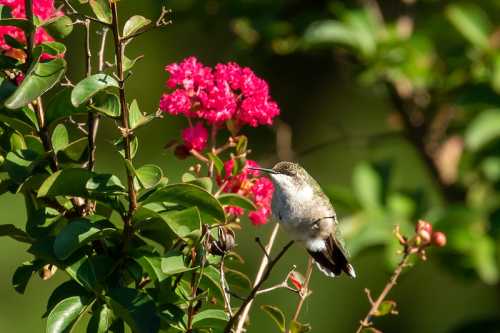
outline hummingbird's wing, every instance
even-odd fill
[[[337,276],[343,271],[348,275],[354,278],[356,275],[355,271],[353,267],[348,261],[343,249],[337,242],[334,237],[330,236],[325,240],[326,248],[320,251],[315,251],[307,250],[314,260],[317,266],[322,272],[328,276],[332,277]]]

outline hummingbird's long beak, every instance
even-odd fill
[[[254,167],[247,166],[247,169],[255,170],[267,173],[274,174],[278,174],[278,172],[274,171],[276,170],[266,168]]]

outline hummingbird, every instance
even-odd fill
[[[274,191],[272,201],[272,215],[293,239],[304,246],[319,270],[329,277],[335,277],[344,272],[350,277],[355,278],[356,274],[353,266],[349,263],[347,252],[344,247],[338,224],[338,220],[334,209],[329,199],[325,194],[316,180],[302,167],[296,163],[280,161],[272,169],[252,167],[248,167],[268,174],[274,185]]]

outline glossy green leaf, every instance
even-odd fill
[[[131,17],[130,17],[125,24],[123,30],[123,37],[125,38],[137,32],[151,23],[151,20],[139,15],[135,15]]]
[[[197,186],[189,184],[173,184],[162,188],[156,191],[148,197],[142,204],[145,204],[153,202],[166,202],[180,205],[187,208],[190,207],[197,207],[199,211],[207,214],[220,221],[225,221],[225,215],[222,207],[215,197],[214,197],[209,193]]]
[[[253,210],[257,209],[254,203],[250,200],[249,199],[238,194],[232,193],[226,193],[228,194],[223,194],[217,197],[219,201],[222,205],[226,205],[237,206],[247,210]]]
[[[161,168],[155,165],[151,164],[146,164],[135,170],[135,173],[137,178],[143,187],[147,189],[156,186],[160,181],[163,176],[163,173]]]
[[[447,17],[458,31],[472,44],[481,48],[489,48],[489,36],[492,30],[492,26],[485,12],[477,5],[473,3],[466,4],[465,2],[461,4],[455,4],[449,5],[446,9],[446,15]]]
[[[33,239],[24,231],[18,228],[12,224],[4,224],[0,225],[0,237],[3,236],[7,236],[20,242],[28,243],[32,243]]]
[[[89,4],[97,18],[101,21],[110,24],[112,21],[112,14],[110,6],[108,0],[89,0]]]
[[[146,115],[141,112],[139,107],[138,104],[137,100],[134,99],[130,105],[129,108],[129,127],[132,129],[136,129],[141,127],[145,125],[155,118],[155,116],[153,115]]]
[[[66,70],[67,65],[65,60],[61,58],[59,58],[43,63],[37,62],[30,70],[23,81],[16,90],[5,102],[5,106],[11,109],[16,109],[25,106],[46,92],[59,82]]]
[[[63,124],[58,124],[53,131],[51,140],[54,151],[57,152],[64,149],[69,143],[69,137],[68,132],[66,128]]]
[[[51,197],[58,196],[72,196],[89,197],[93,192],[97,192],[111,194],[124,194],[124,187],[116,176],[108,174],[97,174],[81,168],[69,168],[67,169],[60,170],[51,175],[43,182],[38,191],[38,197],[42,197],[47,196]]]
[[[218,330],[219,329],[223,329],[227,323],[229,319],[227,315],[223,310],[215,309],[208,309],[200,312],[196,314],[193,318],[193,327],[201,329],[202,328]]]
[[[43,23],[44,29],[53,37],[57,39],[62,39],[68,36],[73,30],[73,23],[71,19],[67,16],[63,15],[64,16],[58,16]]]
[[[42,317],[45,318],[49,315],[52,310],[58,303],[67,298],[74,296],[79,296],[85,298],[91,298],[93,295],[74,280],[69,280],[62,283],[54,289],[49,298],[47,302],[46,310]]]
[[[168,253],[163,257],[161,259],[161,270],[165,275],[169,276],[174,275],[195,269],[190,267],[185,264],[184,257],[181,253],[173,251]]]
[[[78,249],[96,239],[102,239],[117,232],[115,229],[104,223],[99,223],[102,221],[92,222],[83,218],[81,219],[73,220],[60,231],[54,242],[54,252],[58,259],[66,259]]]
[[[91,317],[87,327],[87,333],[105,333],[110,331],[112,325],[115,320],[115,316],[112,310],[105,304],[102,304],[97,310],[93,311],[92,317]]]
[[[161,215],[147,208],[141,207],[134,213],[133,219],[136,227],[139,231],[140,235],[153,241],[166,248],[170,248],[172,243],[177,237]]]
[[[224,162],[217,156],[211,153],[206,154],[208,155],[209,159],[213,162],[214,166],[218,173],[219,174],[221,174],[223,170],[224,166]]]
[[[150,254],[139,254],[141,255],[134,256],[134,260],[138,263],[149,276],[153,281],[162,281],[169,276],[162,272],[162,258],[156,255]]]
[[[143,58],[143,56],[139,56],[133,59],[127,58],[129,57],[124,56],[123,61],[123,70],[126,71],[127,71],[133,68],[136,63]]]
[[[474,151],[478,150],[482,148],[489,143],[494,140],[500,138],[500,109],[489,109],[481,112],[471,123],[466,130],[465,135],[465,143],[468,147]]]
[[[150,296],[137,290],[128,288],[115,288],[108,291],[106,301],[115,314],[124,320],[129,325],[133,332],[140,333],[148,333],[157,332],[159,329],[159,319],[154,301]]]
[[[261,305],[260,307],[263,311],[267,313],[276,324],[281,332],[285,332],[285,317],[283,313],[278,307],[270,305]]]
[[[90,105],[91,109],[110,117],[117,118],[121,115],[120,103],[119,98],[117,95],[105,92],[102,92],[95,95],[92,104]]]
[[[194,233],[199,233],[201,228],[201,219],[199,211],[196,207],[191,207],[186,209],[177,211],[169,211],[164,213],[160,213],[160,215],[170,228],[178,237],[182,238],[186,238],[190,237]]]
[[[196,185],[202,188],[211,194],[213,186],[213,182],[211,178],[209,177],[194,177],[194,179],[186,182],[190,184]]]
[[[73,89],[71,96],[71,102],[73,106],[77,107],[85,103],[91,98],[99,92],[107,88],[112,87],[119,87],[118,83],[113,77],[109,75],[104,73],[96,74],[89,77],[87,77],[78,83],[76,85]]]
[[[78,296],[74,296],[65,299],[58,303],[52,310],[47,319],[47,324],[46,329],[47,333],[69,333],[73,328],[76,323],[78,318],[86,309],[89,303],[88,299]]]
[[[97,289],[101,289],[105,279],[109,275],[110,271],[114,264],[114,260],[108,256],[86,256],[86,255],[69,264],[65,263],[64,269],[70,277],[83,287],[90,291],[93,291]]]
[[[62,149],[62,153],[65,154],[63,155],[72,161],[77,162],[83,162],[83,160],[87,160],[88,146],[88,140],[85,136],[81,138],[76,140],[70,143]]]

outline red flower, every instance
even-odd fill
[[[200,123],[198,123],[192,127],[189,127],[183,130],[182,135],[182,139],[183,139],[188,150],[195,149],[193,150],[201,151],[205,148],[208,140],[208,132],[204,126]]]

